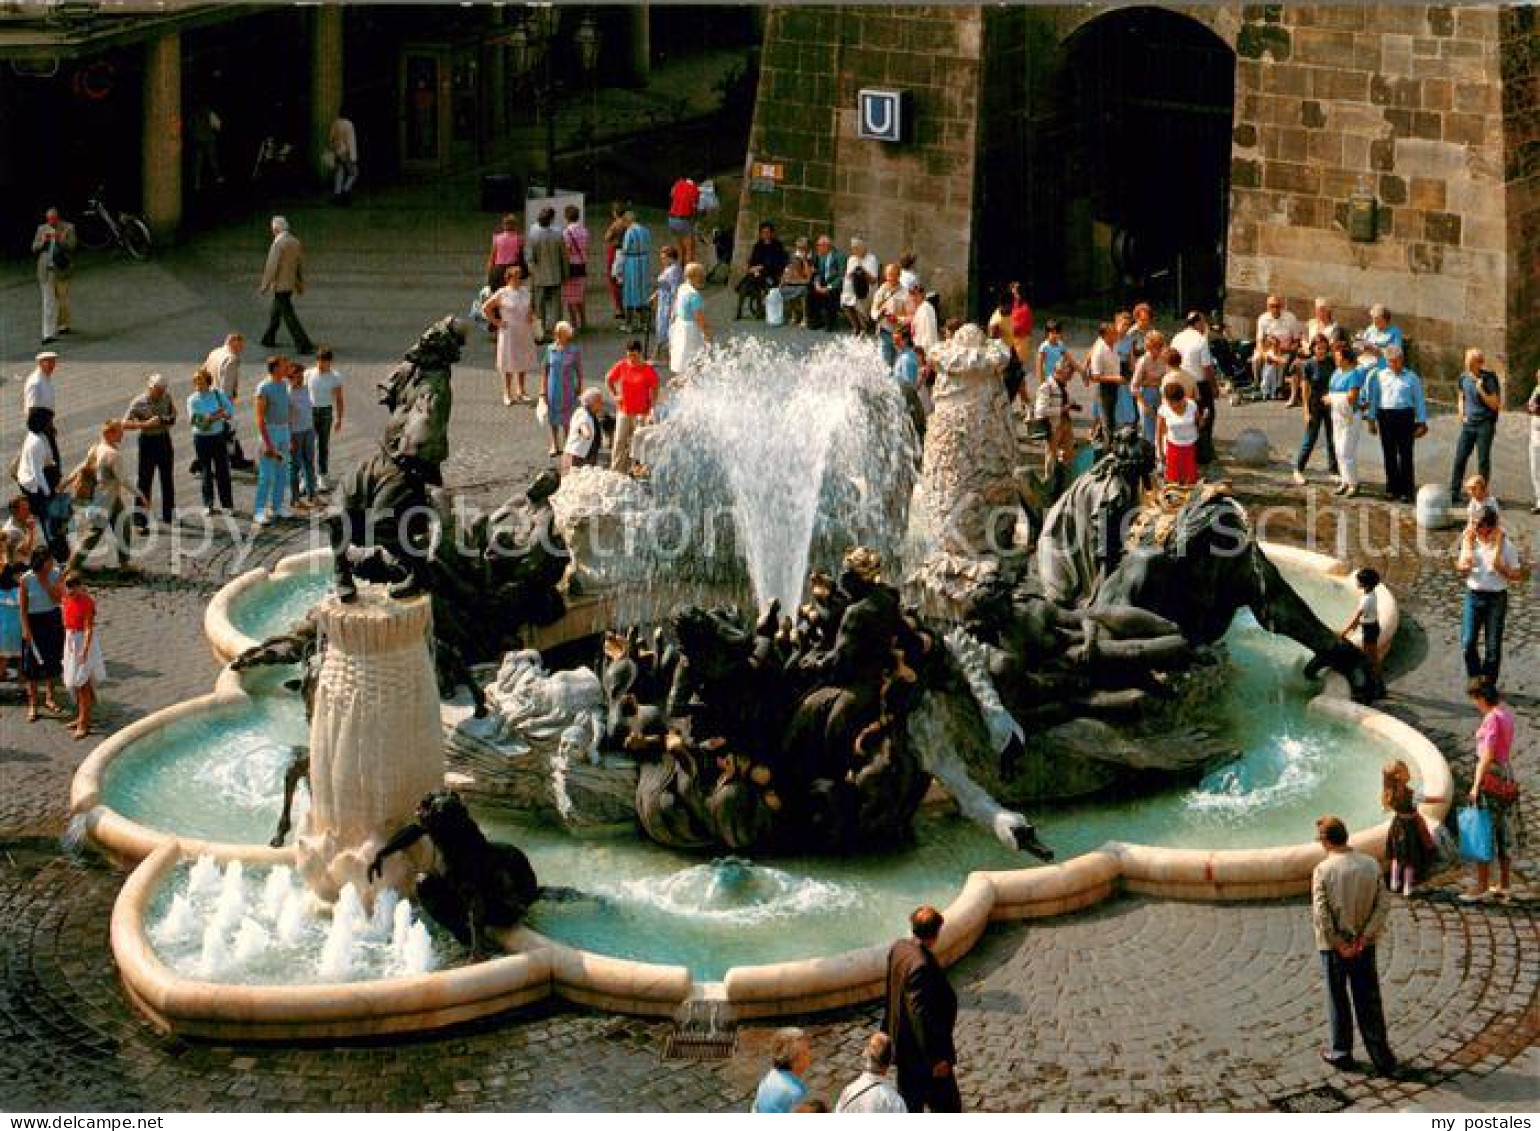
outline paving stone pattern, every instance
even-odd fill
[[[1380,962],[1393,1042],[1412,1072],[1398,1082],[1327,1072],[1315,1056],[1326,1036],[1323,997],[1304,899],[1220,907],[1124,898],[1062,920],[994,928],[952,974],[961,996],[959,1079],[969,1107],[991,1110],[1269,1109],[1287,1097],[1332,1084],[1359,1110],[1533,1109],[1540,982],[1533,878],[1539,804],[1528,805],[1518,899],[1512,907],[1457,905],[1455,874],[1440,877],[1427,898],[1397,902]],[[772,1025],[746,1025],[731,1061],[661,1062],[668,1025],[549,1004],[426,1038],[287,1047],[212,1045],[160,1036],[123,1001],[110,954],[107,919],[123,877],[99,861],[62,850],[70,776],[87,750],[54,721],[27,725],[11,688],[0,690],[0,1076],[6,1108],[21,1110],[744,1109],[767,1062]],[[381,420],[367,390],[433,312],[460,308],[478,269],[486,218],[437,216],[428,200],[404,192],[343,214],[288,208],[300,234],[316,240],[316,285],[301,309],[317,339],[333,338],[352,382],[341,467],[367,450]],[[80,455],[101,416],[121,409],[149,370],[182,374],[230,324],[261,330],[248,293],[263,241],[259,226],[215,231],[147,268],[85,266],[75,294],[81,337],[67,341],[61,401],[66,457]],[[1255,516],[1270,507],[1268,538],[1329,543],[1335,515],[1346,515],[1367,544],[1349,557],[1379,563],[1407,614],[1388,667],[1393,691],[1383,707],[1432,736],[1468,789],[1475,715],[1465,700],[1457,641],[1460,586],[1448,566],[1452,534],[1418,545],[1407,513],[1364,498],[1333,510],[1325,493],[1301,494],[1280,463],[1233,479]],[[299,524],[265,533],[247,551],[230,535],[173,569],[165,546],[148,556],[141,576],[97,582],[109,679],[99,719],[102,733],[210,688],[215,672],[200,627],[207,598],[233,574],[307,546],[313,533]],[[512,494],[543,461],[544,443],[528,411],[502,408],[483,344],[457,372],[451,485],[487,502]],[[1520,718],[1520,772],[1531,777],[1540,690],[1540,626],[1531,582],[1513,594],[1504,681]],[[809,1019],[816,1056],[810,1084],[830,1100],[855,1073],[861,1040],[880,1020],[874,1006]],[[0,281],[0,373],[26,370],[36,289],[18,270]],[[1518,538],[1532,548],[1536,525],[1519,504],[1523,421],[1508,420],[1499,443],[1497,480]],[[1298,415],[1265,405],[1223,410],[1221,438],[1261,426],[1280,455],[1297,442]],[[426,249],[408,280],[366,236],[410,231]],[[1424,448],[1424,478],[1443,474],[1451,421],[1442,417]],[[593,380],[621,343],[609,327],[585,337]],[[710,309],[726,328],[728,292],[715,290]],[[1375,483],[1378,461],[1366,450],[1365,481]],[[181,466],[184,505],[198,499]],[[249,510],[251,484],[242,481],[237,502]]]

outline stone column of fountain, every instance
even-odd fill
[[[332,902],[347,882],[367,892],[366,871],[375,853],[399,827],[411,820],[423,795],[444,785],[444,764],[437,685],[427,642],[431,639],[431,604],[426,597],[401,602],[388,597],[382,586],[365,585],[352,605],[329,596],[320,607],[318,620],[327,646],[315,694],[310,741],[311,808],[296,843],[298,869],[317,896]],[[390,856],[380,883],[410,894],[416,872],[429,849],[422,841],[414,851]]]
[[[1010,552],[1023,489],[1016,474],[1017,450],[1014,428],[1001,377],[1009,355],[1001,343],[987,338],[979,325],[966,324],[933,354],[938,373],[934,397],[935,409],[927,428],[918,500],[928,549],[910,583],[917,591],[926,614],[955,620],[967,610],[975,593],[999,573],[1002,555]]]

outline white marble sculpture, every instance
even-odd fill
[[[328,598],[317,611],[327,646],[316,689],[310,740],[310,784],[312,803],[296,843],[299,870],[318,897],[331,902],[349,881],[361,891],[391,888],[408,893],[422,860],[407,852],[390,858],[379,885],[367,883],[367,864],[398,828],[410,821],[424,795],[443,786],[444,770],[437,681],[427,643],[431,636],[431,606],[426,597],[404,601],[388,598],[383,586],[365,585],[355,604]]]
[[[526,753],[534,746],[546,747],[573,760],[584,760],[596,765],[599,761],[598,745],[605,722],[605,698],[598,676],[590,669],[584,668],[546,673],[539,651],[528,649],[507,653],[493,682],[486,687],[490,737],[513,757]]]
[[[988,339],[976,324],[964,325],[934,352],[938,373],[934,398],[935,409],[927,428],[918,502],[925,521],[928,548],[917,578],[927,611],[944,616],[953,608],[964,607],[970,594],[989,583],[999,568],[999,557],[1010,550],[1020,508],[1021,486],[1015,474],[1017,451],[1014,429],[1001,377],[1009,355],[1002,343]]]

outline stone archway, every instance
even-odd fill
[[[1187,12],[1163,6],[1041,9],[1001,17],[991,29],[990,78],[1014,92],[984,134],[993,140],[980,154],[979,280],[987,290],[1009,277],[1027,280],[1034,302],[1093,314],[1146,297],[1166,311],[1218,305],[1223,296],[1232,126],[1235,104],[1234,14],[1228,7]]]

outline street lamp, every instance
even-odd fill
[[[596,77],[600,43],[600,37],[594,17],[590,12],[584,16],[574,35],[581,67],[589,83],[590,100],[587,125],[585,131],[587,142],[587,162],[591,193],[597,197],[597,179],[594,155],[594,137],[597,119],[597,82]]]
[[[551,51],[556,25],[556,14],[552,5],[534,5],[521,23],[509,34],[507,42],[511,51],[514,71],[522,79],[529,78],[533,89],[537,117],[543,119],[545,127],[545,169],[547,195],[554,195],[556,190],[555,157],[555,114]],[[542,72],[537,78],[534,74],[537,64]]]
[[[595,70],[598,58],[600,37],[592,13],[584,16],[575,33],[574,38],[578,48],[580,63],[585,73],[592,74]]]

